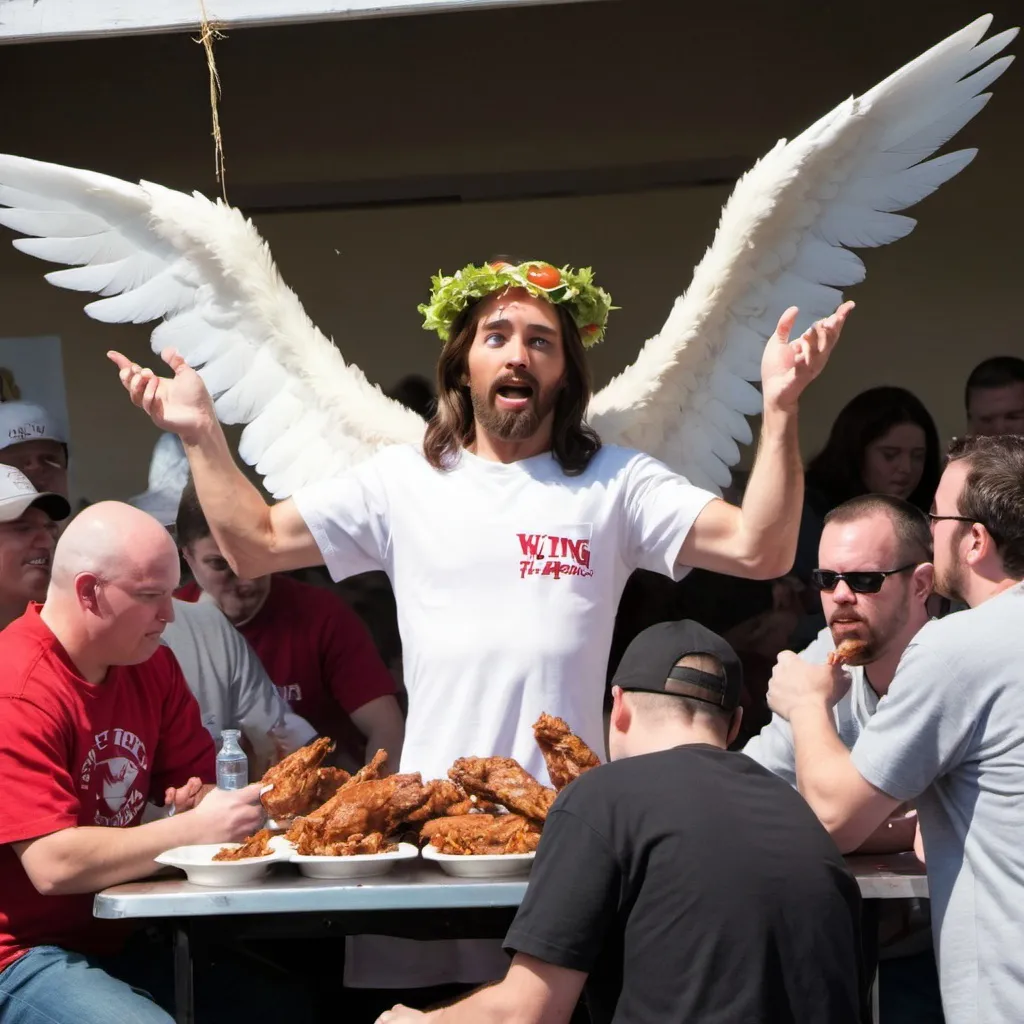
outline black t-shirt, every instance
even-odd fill
[[[861,1020],[862,977],[859,890],[833,842],[798,792],[745,756],[704,745],[689,745],[605,764],[580,777],[560,794],[548,817],[524,900],[504,943],[507,949],[588,974],[586,996],[594,1024],[851,1024]]]

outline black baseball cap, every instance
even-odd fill
[[[683,696],[703,701],[730,713],[739,706],[743,684],[742,666],[734,650],[719,636],[692,620],[658,623],[639,633],[627,648],[611,682],[626,691],[638,691]],[[725,675],[720,676],[688,667],[677,667],[677,662],[689,655],[707,655],[719,660]]]

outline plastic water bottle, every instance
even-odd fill
[[[240,730],[227,729],[221,732],[222,745],[216,759],[217,788],[231,790],[244,788],[248,783],[248,760],[239,743]]]

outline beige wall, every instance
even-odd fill
[[[237,32],[218,46],[230,189],[433,174],[552,169],[760,155],[781,135],[792,136],[845,95],[862,90],[977,14],[974,4],[948,0],[912,16],[872,2],[804,13],[809,4],[718,5],[695,16],[675,0],[619,2]],[[618,370],[657,327],[710,239],[728,188],[707,185],[614,196],[261,214],[256,221],[314,320],[375,380],[386,386],[408,371],[430,373],[438,347],[415,315],[432,273],[502,250],[593,266],[618,303],[609,339],[593,356],[598,384]],[[1024,79],[1016,66],[996,86],[994,102],[960,137],[983,150],[974,165],[915,211],[923,222],[910,238],[866,257],[869,281],[852,293],[861,305],[825,377],[806,398],[803,424],[805,450],[816,447],[840,404],[865,387],[886,382],[912,387],[931,408],[944,435],[961,428],[961,386],[968,369],[987,354],[1023,350],[1018,299],[1024,212],[1019,193]],[[184,188],[214,192],[203,52],[185,36],[11,47],[0,50],[0,83],[5,93],[3,150]],[[0,246],[0,335],[62,335],[78,489],[91,499],[141,490],[154,432],[125,399],[102,353],[113,344],[146,359],[146,329],[98,324],[81,314],[82,297],[46,286],[41,263]],[[990,3],[999,29],[1013,24],[1013,2]]]

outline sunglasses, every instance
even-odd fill
[[[861,594],[871,594],[878,593],[887,577],[916,568],[919,563],[912,563],[896,569],[872,571],[857,571],[842,573],[830,570],[816,569],[812,570],[812,577],[817,589],[826,592],[833,592],[840,582],[844,580],[853,592]]]

